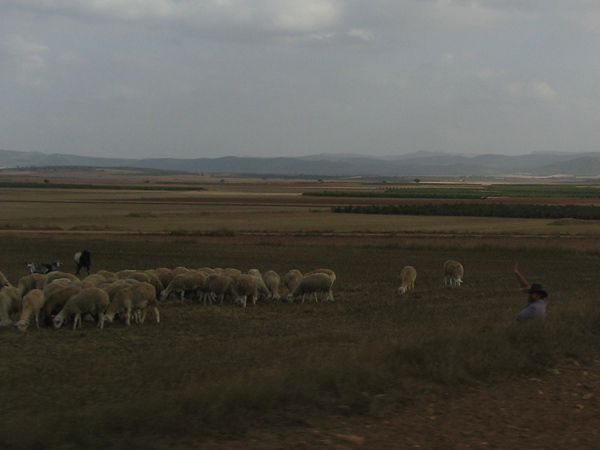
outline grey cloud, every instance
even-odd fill
[[[130,157],[249,155],[298,155],[323,152],[347,152],[383,155],[421,150],[457,152],[522,153],[537,150],[592,150],[598,140],[599,85],[595,63],[600,47],[595,31],[575,30],[575,23],[593,23],[600,15],[600,7],[591,2],[491,0],[328,0],[130,1],[0,0],[0,148]]]

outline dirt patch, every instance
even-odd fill
[[[521,448],[556,449],[597,448],[600,425],[600,367],[596,364],[592,367],[579,367],[575,365],[551,370],[546,377],[525,379],[508,382],[489,388],[475,388],[463,395],[449,399],[432,398],[392,416],[379,419],[367,417],[350,419],[340,416],[294,429],[252,433],[248,438],[241,441],[207,443],[203,448],[258,449],[303,449],[314,448],[355,449],[452,448]]]

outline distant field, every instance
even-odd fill
[[[308,186],[318,186],[319,183],[280,180],[276,182],[230,180],[222,184],[207,184],[197,191],[140,191],[122,181],[120,186],[130,188],[117,190],[106,189],[10,188],[0,188],[0,201],[3,213],[0,217],[0,230],[38,230],[80,232],[169,233],[213,233],[225,230],[236,233],[353,233],[358,234],[381,233],[391,234],[474,233],[513,235],[518,234],[595,236],[600,230],[597,220],[575,221],[557,221],[553,219],[534,219],[473,217],[407,216],[348,214],[333,214],[331,208],[355,205],[381,204],[379,200],[366,198],[352,199],[302,196]],[[519,199],[508,197],[501,201],[508,206],[516,201],[542,205],[556,204],[557,197]],[[410,199],[387,199],[390,205],[406,207],[436,200]],[[568,204],[578,202],[588,206],[593,199],[568,198]],[[347,186],[350,182],[342,182],[339,186]]]
[[[64,270],[74,272],[73,253],[85,248],[92,252],[92,271],[172,267],[229,267],[278,271],[282,275],[294,267],[304,272],[318,268],[335,269],[334,302],[289,303],[264,300],[244,309],[232,304],[206,306],[191,300],[162,303],[162,322],[127,327],[119,321],[101,330],[86,322],[82,330],[42,328],[21,333],[11,328],[0,329],[1,388],[0,439],[1,448],[194,448],[209,442],[252,439],[254,429],[268,429],[276,433],[334,414],[384,416],[431,395],[453,395],[474,384],[483,385],[525,375],[538,377],[568,358],[586,364],[600,351],[597,272],[600,268],[600,224],[594,221],[355,215],[331,213],[330,206],[301,195],[307,184],[245,180],[243,185],[228,180],[195,192],[94,189],[0,188],[0,269],[13,284],[26,273],[24,261],[62,261]],[[511,271],[516,260],[529,281],[543,283],[550,291],[546,324],[521,327],[513,318],[526,301]],[[464,262],[466,283],[459,289],[444,287],[441,270],[444,260],[453,258]],[[409,263],[419,271],[415,291],[399,298],[400,269]]]
[[[600,198],[600,187],[596,184],[560,184],[556,183],[536,184],[514,184],[467,184],[457,185],[453,184],[439,185],[414,184],[401,187],[380,187],[378,189],[362,190],[339,189],[335,190],[315,190],[303,194],[310,196],[335,197],[348,197],[397,198],[482,199],[493,197],[510,197],[514,198],[547,197],[552,198],[556,197],[591,198]]]

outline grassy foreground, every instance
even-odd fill
[[[128,327],[114,322],[101,331],[88,322],[81,330],[43,328],[22,333],[12,329],[0,329],[1,448],[155,448],[242,437],[253,427],[286,427],[300,425],[323,414],[384,415],[433,393],[448,396],[463,387],[496,382],[528,374],[541,374],[569,358],[584,363],[600,351],[598,254],[574,251],[459,247],[449,244],[404,248],[386,243],[354,246],[351,240],[330,239],[326,245],[310,245],[299,241],[285,244],[273,237],[254,244],[234,236],[217,244],[190,237],[178,242],[126,241],[95,239],[84,244],[93,253],[93,270],[147,269],[166,266],[258,268],[283,274],[294,267],[304,272],[319,267],[333,268],[338,276],[334,290],[335,303],[293,303],[264,301],[245,309],[232,305],[205,306],[191,302],[162,304],[162,322]],[[81,249],[81,243],[62,238],[27,238],[9,235],[0,237],[0,268],[12,283],[25,274],[23,262],[30,255],[51,254],[64,261],[66,271],[73,253]],[[513,318],[526,302],[511,271],[516,260],[529,282],[541,282],[550,290],[546,323],[519,325]],[[465,265],[465,284],[459,290],[444,287],[440,267],[449,258],[460,260]],[[419,271],[415,291],[401,298],[396,295],[401,267],[409,263]]]

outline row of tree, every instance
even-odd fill
[[[464,216],[487,217],[524,218],[538,218],[553,219],[570,218],[584,220],[600,220],[600,207],[587,205],[546,205],[524,204],[502,204],[498,203],[490,204],[456,203],[453,204],[392,205],[374,205],[333,207],[332,212],[337,213],[369,214],[406,215]]]

